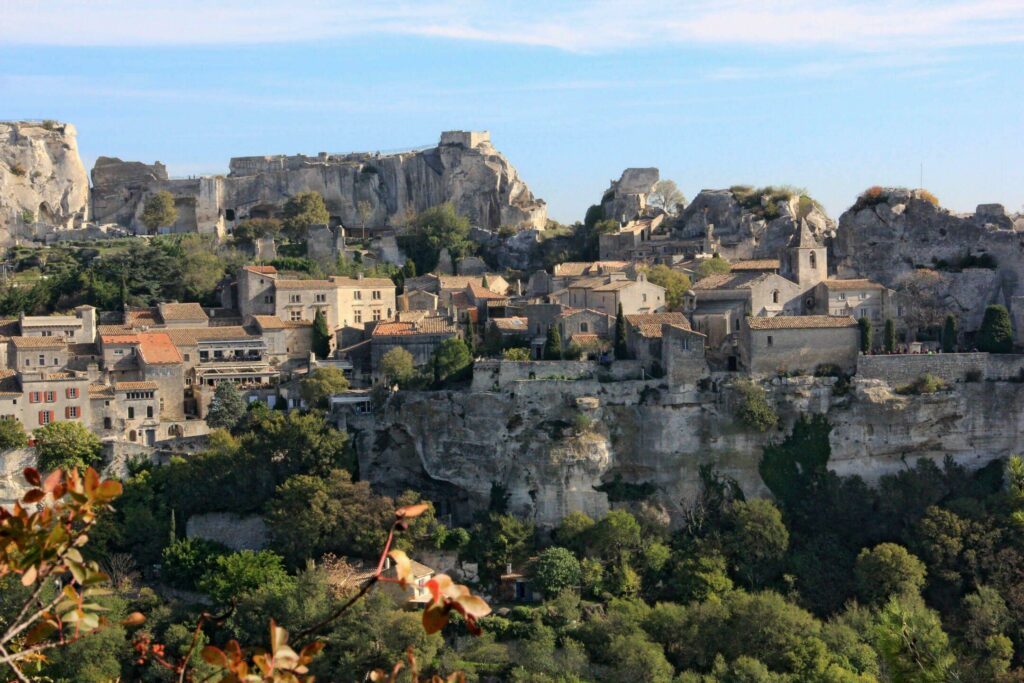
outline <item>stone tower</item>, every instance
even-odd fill
[[[799,284],[805,291],[827,279],[827,250],[818,241],[811,231],[806,220],[800,219],[799,227],[790,240],[783,259],[782,268],[782,274]]]

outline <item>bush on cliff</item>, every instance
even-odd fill
[[[895,393],[903,395],[918,395],[929,394],[948,389],[948,384],[943,380],[929,373],[925,373],[913,382],[909,384],[897,388]]]
[[[737,417],[749,426],[763,432],[775,427],[778,422],[778,416],[773,408],[768,402],[763,388],[748,380],[737,382],[736,388],[739,395],[739,402],[737,408]]]
[[[992,353],[1010,353],[1013,348],[1013,331],[1008,311],[1003,305],[991,305],[986,308],[982,324],[977,337],[977,344],[980,351]]]

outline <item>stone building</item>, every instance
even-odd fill
[[[659,214],[652,217],[643,217],[629,221],[616,232],[599,235],[599,255],[601,260],[609,261],[614,260],[634,261],[634,251],[642,245],[651,241],[655,233],[663,223],[666,214]]]
[[[424,315],[403,315],[399,320],[375,323],[370,332],[370,359],[373,375],[378,376],[381,360],[386,353],[395,348],[402,348],[411,354],[417,367],[427,366],[431,361],[435,350],[443,342],[448,339],[461,336],[461,331],[455,323],[446,317],[429,317]]]
[[[590,308],[601,311],[612,316],[616,315],[620,305],[624,314],[651,313],[663,311],[666,304],[664,287],[648,282],[645,273],[637,273],[634,279],[630,279],[625,272],[614,272],[604,276],[582,278],[569,283],[566,288],[566,294],[560,298],[561,303],[574,308]]]
[[[751,374],[762,375],[799,371],[812,372],[822,366],[834,366],[845,372],[851,373],[856,369],[860,336],[858,323],[852,316],[809,315],[803,316],[747,317],[743,325],[739,346],[742,367]]]

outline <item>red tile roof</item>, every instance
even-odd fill
[[[169,335],[163,332],[149,332],[129,335],[105,335],[100,338],[104,345],[110,344],[117,345],[133,345],[137,347],[140,356],[144,362],[151,365],[158,364],[175,364],[183,362],[182,356],[178,351]]]
[[[403,336],[421,334],[456,334],[458,329],[456,325],[446,318],[432,317],[414,321],[404,322],[392,321],[379,323],[373,330],[372,337]]]
[[[748,317],[747,322],[750,329],[755,330],[813,329],[818,328],[846,328],[858,326],[857,320],[850,316],[810,315],[807,316]]]
[[[690,330],[690,325],[684,314],[677,312],[668,312],[664,313],[634,314],[625,316],[627,323],[636,329],[641,336],[649,338],[662,338],[662,324],[668,324]]]
[[[277,269],[273,266],[265,266],[249,265],[244,267],[244,270],[259,274],[272,275],[278,273]]]

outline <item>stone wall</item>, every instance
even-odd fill
[[[229,513],[208,513],[189,517],[186,527],[186,535],[190,538],[201,538],[220,543],[235,551],[244,550],[259,550],[265,548],[268,542],[268,531],[262,518],[258,516],[241,516]]]
[[[472,391],[489,391],[505,387],[516,382],[551,380],[557,381],[574,380],[596,380],[613,381],[638,380],[642,378],[642,363],[634,360],[620,360],[605,366],[593,361],[526,361],[485,360],[474,363]]]
[[[1024,355],[1015,354],[959,353],[944,354],[860,355],[857,362],[857,378],[883,380],[895,387],[907,384],[927,373],[952,383],[963,382],[972,374],[976,373],[979,379],[994,380],[1014,380],[1019,378],[1024,370]]]

